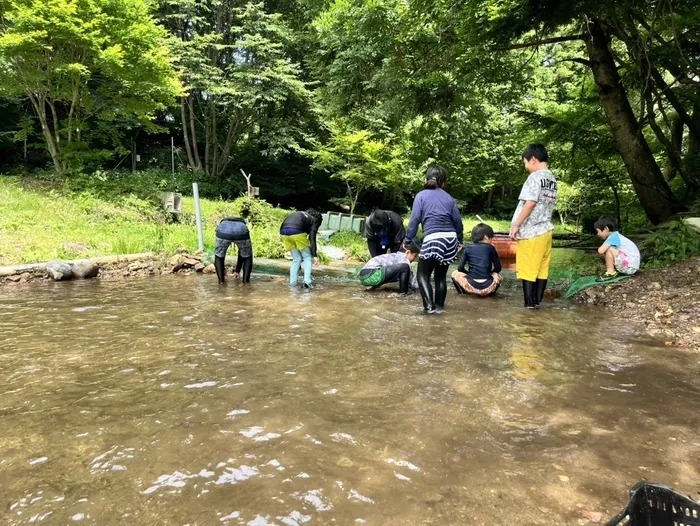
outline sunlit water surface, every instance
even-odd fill
[[[280,281],[218,287],[211,277],[172,277],[119,282],[95,281],[67,284],[43,284],[0,288],[0,523],[307,525],[320,524],[580,524],[587,510],[611,516],[624,506],[627,489],[641,478],[669,484],[691,494],[700,489],[700,356],[664,347],[644,336],[640,328],[611,320],[605,311],[575,308],[560,300],[537,312],[522,310],[517,293],[484,300],[449,295],[447,313],[436,317],[421,316],[418,297],[402,300],[390,292],[367,293],[357,286],[322,284],[312,292],[291,291]]]

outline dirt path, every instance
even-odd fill
[[[649,333],[664,340],[667,345],[674,345],[700,351],[700,258],[695,257],[668,268],[640,272],[635,278],[605,287],[596,287],[583,291],[574,298],[578,302],[607,308],[618,317],[644,323]]]

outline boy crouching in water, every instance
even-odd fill
[[[373,288],[377,288],[387,283],[399,282],[399,292],[403,294],[408,294],[411,289],[417,289],[417,283],[410,264],[415,261],[420,251],[420,247],[414,239],[405,250],[394,253],[378,255],[366,263],[359,273],[359,278],[362,285]]]
[[[459,294],[472,294],[483,297],[491,295],[496,292],[503,280],[501,273],[502,267],[496,250],[492,245],[494,231],[488,224],[480,223],[472,229],[472,243],[465,247],[457,270],[452,273],[452,281]],[[464,266],[468,264],[468,271]]]
[[[602,216],[594,225],[597,235],[605,242],[598,248],[598,253],[604,257],[606,266],[606,273],[598,278],[598,281],[604,281],[616,278],[621,275],[633,275],[639,270],[641,257],[638,247],[630,240],[617,231],[617,222],[615,218],[611,216]]]

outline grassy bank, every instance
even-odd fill
[[[50,183],[13,177],[0,177],[0,265],[7,265],[118,254],[149,252],[170,254],[181,248],[195,251],[197,244],[193,198],[183,198],[183,213],[178,222],[174,222],[160,208],[159,203],[133,193],[101,192],[96,188],[77,190]],[[215,226],[225,215],[238,215],[243,207],[249,208],[251,234],[257,257],[278,258],[285,256],[278,234],[279,224],[290,211],[273,207],[263,201],[241,198],[233,202],[205,199],[201,200],[204,227],[205,249],[213,251]],[[579,251],[569,250],[556,250],[553,265],[553,273],[559,278],[566,278],[590,267],[591,260]],[[360,262],[369,259],[366,242],[362,236],[350,231],[343,231],[335,234],[329,241],[319,240],[320,245],[329,244],[343,248],[348,258]],[[507,231],[509,221],[484,218],[498,231]],[[469,233],[478,220],[472,217],[464,219],[465,232]],[[73,244],[82,245],[87,250],[83,252],[71,248]]]
[[[192,250],[198,248],[193,198],[185,197],[183,201],[183,215],[176,224],[151,201],[128,194],[116,200],[106,200],[88,192],[74,193],[64,192],[53,187],[12,177],[0,177],[0,264],[5,265],[46,261],[54,258],[65,259],[106,255],[146,252],[172,253],[182,247]],[[259,202],[253,203],[251,233],[258,255],[275,258],[283,256],[283,250],[277,234],[280,222],[288,212]],[[201,203],[204,226],[205,247],[213,250],[215,225],[225,216],[238,214],[245,201],[233,203],[203,199]],[[83,245],[88,251],[82,252],[71,249],[70,244]]]

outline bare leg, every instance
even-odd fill
[[[616,272],[615,265],[615,258],[619,251],[611,246],[605,253],[604,255],[606,266],[606,274],[613,274]]]

